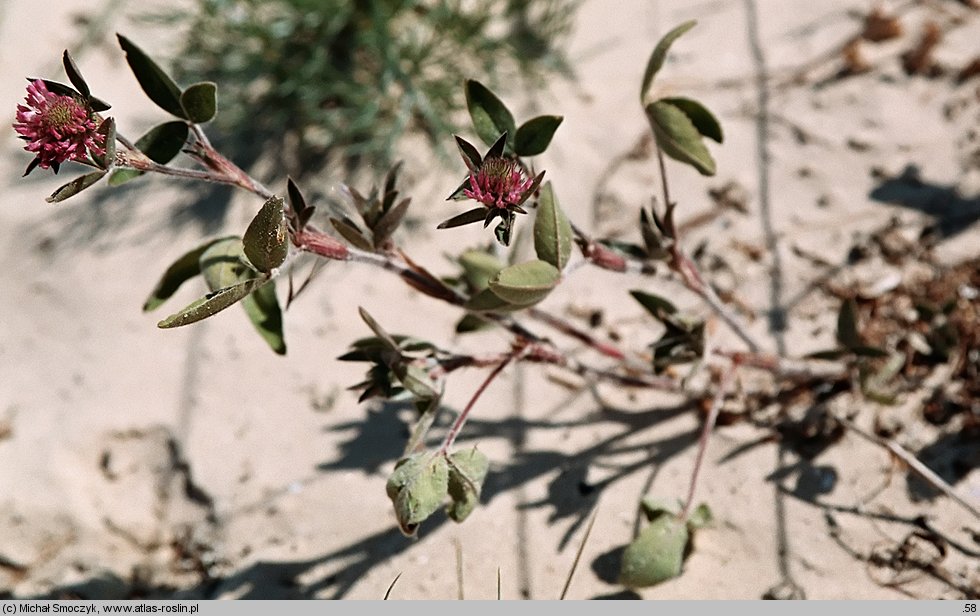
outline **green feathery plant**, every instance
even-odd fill
[[[184,81],[214,80],[222,85],[223,112],[216,122],[219,145],[236,159],[250,162],[267,153],[286,163],[288,172],[297,177],[320,170],[328,162],[343,163],[349,170],[361,163],[382,167],[390,165],[395,144],[408,132],[421,133],[440,152],[449,136],[462,128],[460,84],[471,75],[480,74],[492,87],[507,86],[513,90],[520,82],[537,83],[548,73],[570,74],[561,46],[569,33],[577,0],[475,0],[203,0],[189,9],[162,18],[188,32],[175,64],[175,78]]]

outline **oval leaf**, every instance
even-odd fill
[[[620,574],[620,582],[629,588],[641,588],[655,585],[679,575],[682,567],[684,554],[688,539],[688,530],[685,524],[672,515],[662,515],[649,524],[624,551]]]
[[[259,274],[246,263],[241,238],[232,236],[214,241],[200,256],[199,267],[210,291],[216,291],[255,277]]]
[[[155,126],[136,141],[137,148],[153,161],[162,164],[169,163],[182,149],[187,139],[189,132],[188,125],[182,121],[171,121]]]
[[[553,265],[541,260],[536,260],[515,265],[505,268],[496,274],[489,282],[489,289],[496,295],[507,302],[514,304],[532,304],[541,301],[554,289],[560,278],[560,271]]]
[[[488,287],[490,279],[506,265],[494,256],[486,252],[477,250],[472,250],[463,253],[457,260],[463,269],[463,274],[467,284],[473,292],[480,291]]]
[[[63,185],[53,192],[46,200],[48,203],[55,203],[63,201],[90,187],[100,180],[108,172],[101,170],[82,175]]]
[[[420,523],[437,511],[445,499],[448,489],[448,463],[442,455],[423,452],[410,456],[399,463],[386,483],[386,492],[393,503],[398,524],[403,533],[409,536],[414,536]]]
[[[285,261],[288,250],[288,232],[284,214],[284,202],[280,197],[272,196],[262,207],[253,219],[247,229],[243,238],[244,251],[249,260],[259,271],[267,273],[278,267]]]
[[[465,93],[468,109],[475,129],[478,135],[487,145],[492,145],[502,134],[507,133],[507,145],[512,149],[516,126],[514,117],[501,100],[480,82],[473,80],[467,80],[465,89]]]
[[[186,281],[201,273],[201,267],[200,263],[201,257],[209,248],[219,242],[225,242],[230,238],[218,238],[210,241],[184,254],[169,266],[143,305],[143,311],[149,311],[154,310],[175,293],[180,286]],[[233,238],[236,242],[239,238]]]
[[[682,110],[688,117],[702,136],[707,137],[718,143],[723,143],[723,134],[721,126],[716,117],[705,107],[700,102],[690,99],[679,97],[660,98],[660,100],[674,105]]]
[[[645,105],[647,101],[648,92],[656,75],[662,67],[670,47],[677,39],[696,25],[696,21],[690,20],[676,27],[665,35],[658,43],[651,55],[648,61],[645,71],[641,87],[641,103]]]
[[[561,271],[568,263],[572,251],[573,235],[571,225],[559,205],[550,181],[541,188],[538,208],[534,225],[534,245],[537,256],[542,260],[551,264]]]
[[[463,522],[475,508],[478,503],[483,484],[489,469],[489,459],[482,453],[474,448],[469,450],[452,454],[449,459],[448,490],[451,502],[447,507],[447,515],[456,522]]]
[[[545,115],[531,119],[518,128],[514,140],[514,151],[520,156],[534,156],[543,153],[550,143],[556,130],[563,120],[562,116]]]
[[[664,153],[674,159],[692,166],[703,175],[714,175],[716,169],[714,161],[702,140],[701,135],[689,117],[677,106],[665,101],[656,101],[646,106],[646,113],[658,144]]]
[[[214,241],[201,253],[198,266],[209,288],[213,291],[255,279],[259,274],[246,263],[242,239],[236,236],[231,236]],[[241,304],[252,325],[273,351],[279,354],[285,354],[286,350],[283,329],[282,313],[276,294],[274,284],[264,284],[259,286],[242,300]]]
[[[284,338],[282,313],[276,293],[274,284],[264,284],[243,299],[241,304],[251,322],[260,335],[274,352],[281,355],[286,354],[286,346]]]
[[[141,87],[150,99],[160,108],[180,118],[189,119],[181,105],[181,90],[171,78],[148,56],[142,50],[123,35],[117,34],[118,41],[126,55],[126,59],[130,67]]]
[[[200,82],[187,87],[180,95],[180,104],[185,113],[188,120],[195,123],[204,123],[213,119],[216,114],[217,108],[216,91],[217,85],[213,82]]]
[[[134,169],[124,168],[117,168],[112,170],[109,176],[108,181],[109,186],[116,187],[124,184],[142,175],[145,172]]]
[[[523,303],[515,303],[505,300],[498,296],[491,290],[487,288],[473,296],[469,300],[465,305],[465,309],[477,312],[510,312],[520,310],[534,305],[537,302]]]
[[[158,323],[158,328],[172,328],[184,326],[212,316],[243,299],[266,280],[260,279],[251,279],[246,281],[211,293],[191,304],[179,312],[168,317]]]

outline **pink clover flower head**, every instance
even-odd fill
[[[463,190],[464,195],[483,204],[489,208],[506,209],[518,208],[526,199],[534,183],[533,179],[526,177],[516,161],[499,157],[491,157],[483,161],[478,170],[470,173],[469,182],[469,187]]]
[[[97,131],[97,120],[92,111],[86,104],[71,96],[56,94],[48,90],[43,80],[34,80],[28,85],[25,103],[17,106],[16,121],[12,126],[27,143],[23,148],[36,155],[25,175],[38,166],[44,169],[53,168],[56,174],[61,163],[70,160],[86,162],[90,156],[104,156],[105,136]]]

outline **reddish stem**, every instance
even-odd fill
[[[621,361],[626,359],[626,355],[620,350],[612,344],[605,342],[596,338],[590,334],[577,328],[573,325],[551,314],[536,308],[531,308],[529,312],[531,316],[543,322],[564,334],[580,341],[591,347],[604,355]]]
[[[710,434],[714,427],[726,394],[735,375],[737,364],[732,363],[724,374],[713,399],[708,415],[704,423],[699,439],[698,448],[688,493],[684,508],[678,518],[683,522],[687,520],[692,508],[698,478],[707,447]]]
[[[503,369],[523,351],[523,348],[515,348],[512,352],[507,355],[491,372],[479,387],[451,427],[445,438],[443,443],[439,449],[439,453],[445,455],[453,444],[466,421],[471,410],[477,401],[492,381],[501,373]]]

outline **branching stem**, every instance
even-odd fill
[[[748,347],[753,352],[761,351],[761,345],[750,335],[745,327],[718,297],[710,284],[706,282],[697,266],[686,254],[681,247],[680,238],[675,236],[671,246],[671,266],[681,277],[687,287],[701,297],[710,307],[732,330]],[[669,190],[669,184],[666,172],[665,157],[658,143],[656,149],[664,202],[667,208],[672,208]],[[675,234],[677,230],[671,229]]]

